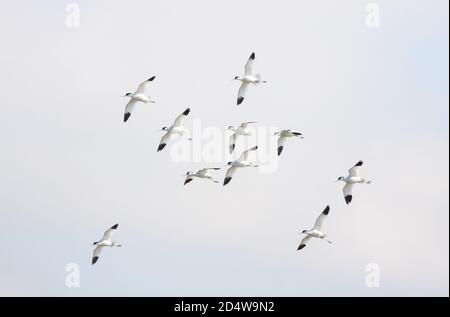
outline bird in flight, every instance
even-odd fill
[[[235,161],[231,162],[228,163],[229,168],[226,174],[223,185],[225,186],[230,182],[234,175],[237,169],[241,168],[250,167],[258,167],[258,165],[253,162],[249,161],[248,157],[250,152],[256,151],[258,149],[258,145],[254,147],[249,149],[243,152],[239,158]]]
[[[233,133],[230,137],[229,142],[229,148],[230,154],[232,154],[235,148],[238,136],[251,136],[252,134],[252,129],[248,126],[257,122],[245,122],[238,126],[239,127],[230,126],[226,129],[233,131]]]
[[[242,82],[238,92],[237,105],[240,105],[244,100],[248,85],[251,84],[257,85],[261,83],[266,83],[266,81],[263,81],[260,74],[257,74],[253,75],[253,67],[255,59],[255,53],[253,52],[247,62],[245,66],[245,75],[243,76],[236,76],[234,79]]]
[[[134,93],[127,93],[123,96],[128,98],[129,96],[130,100],[127,104],[125,110],[124,118],[124,122],[127,122],[135,108],[136,104],[140,102],[145,103],[155,103],[155,101],[151,100],[149,95],[147,91],[150,84],[150,83],[154,81],[155,77],[156,76],[153,76],[140,84],[137,89]]]
[[[301,133],[293,131],[292,132],[289,128],[288,130],[283,130],[279,132],[277,132],[273,135],[279,136],[278,141],[278,156],[280,156],[283,150],[287,139],[293,137],[301,138],[302,139],[304,138]]]
[[[183,113],[176,118],[172,126],[170,127],[163,127],[161,131],[167,132],[163,135],[163,136],[158,147],[157,152],[159,152],[163,150],[167,144],[167,143],[172,136],[177,135],[182,136],[188,133],[189,131],[185,128],[182,125],[182,124],[184,120],[189,114],[191,110],[190,108],[187,108]]]
[[[187,172],[186,177],[184,184],[185,185],[191,182],[195,178],[207,179],[214,182],[215,183],[219,183],[211,176],[210,172],[213,170],[220,170],[220,168],[204,168],[194,173],[192,172]]]
[[[96,246],[93,253],[92,264],[93,265],[98,261],[101,250],[105,247],[121,247],[121,245],[116,242],[112,241],[111,238],[113,234],[118,227],[118,224],[115,224],[105,232],[101,240],[97,242],[94,242],[93,245]]]
[[[337,181],[341,181],[345,182],[345,186],[344,186],[343,190],[345,201],[349,205],[352,200],[352,196],[353,198],[352,192],[354,184],[370,184],[371,182],[359,176],[359,172],[360,168],[363,164],[363,161],[360,161],[354,165],[350,170],[349,168],[349,175],[346,177],[339,177]]]
[[[324,219],[328,216],[330,209],[328,205],[324,210],[319,216],[316,220],[314,227],[310,230],[303,230],[301,234],[305,234],[305,236],[302,240],[297,250],[302,250],[306,245],[308,241],[312,238],[324,239],[326,238],[326,234],[325,234],[320,230],[322,230],[322,226]],[[327,242],[331,244],[332,242],[328,240],[326,240]]]

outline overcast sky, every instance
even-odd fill
[[[449,191],[448,0],[379,0],[379,28],[367,23],[366,0],[242,1],[77,1],[80,11],[79,28],[67,23],[66,1],[19,1],[2,3],[0,26],[2,45],[0,78],[2,111],[0,118],[1,169],[0,186],[0,295],[117,296],[391,296],[449,296]],[[171,148],[156,154],[161,134],[158,129],[169,124],[188,106],[193,108],[186,125],[221,128],[244,121],[258,121],[258,128],[291,128],[304,133],[306,139],[289,141],[275,171],[241,170],[227,187],[199,180],[183,187],[183,173],[206,166],[225,166],[228,156],[219,163],[203,161],[177,162]],[[256,51],[256,69],[269,83],[250,89],[242,106],[234,106],[239,85],[230,79],[242,74],[247,57]],[[157,75],[150,94],[158,103],[139,106],[127,124],[122,123],[126,100],[120,96],[133,90],[142,80]],[[353,204],[346,206],[342,193],[342,183],[334,182],[359,160],[364,160],[362,174],[374,183],[355,187]],[[309,229],[327,204],[332,207],[323,229],[334,244],[314,240],[300,253],[296,251],[302,229]],[[120,223],[115,239],[123,243],[122,249],[105,249],[96,265],[91,267],[92,246],[109,226]],[[65,284],[69,262],[79,265],[80,287],[70,288]],[[379,267],[379,287],[367,287],[367,267]],[[191,146],[200,147],[208,142],[197,137]],[[224,170],[214,174],[222,180]],[[246,147],[239,143],[238,153]]]

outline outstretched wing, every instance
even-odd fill
[[[241,123],[241,127],[242,129],[246,129],[247,128],[249,124],[254,124],[258,122],[243,122],[245,123]]]
[[[232,154],[234,150],[236,145],[237,135],[238,134],[234,133],[230,136],[229,143],[229,150],[230,154]]]
[[[244,82],[243,81],[240,87],[238,92],[237,105],[241,105],[244,100],[248,85],[248,83]]]
[[[253,66],[255,59],[255,53],[253,52],[249,58],[245,66],[245,75],[247,76],[251,76],[253,73]]]
[[[200,170],[199,169],[198,174],[206,176],[207,174],[208,176],[209,171],[214,170],[220,170],[220,168],[205,168]]]
[[[302,240],[297,250],[301,250],[305,247],[306,247],[307,242],[311,239],[311,236],[307,235],[302,239]]]
[[[119,225],[117,224],[114,225],[106,231],[105,232],[103,236],[102,240],[110,240],[113,234],[117,229]]]
[[[99,245],[97,245],[95,249],[94,249],[92,261],[92,265],[93,265],[98,261],[99,257],[100,254],[103,247]]]
[[[350,203],[352,200],[352,195],[353,183],[348,183],[344,186],[343,191],[345,200],[347,204],[351,204]]]
[[[135,107],[138,102],[137,100],[133,99],[131,99],[127,104],[125,109],[124,118],[124,122],[127,122],[133,112]]]
[[[180,127],[182,124],[184,119],[187,117],[191,110],[189,109],[191,108],[187,108],[182,114],[178,116],[174,122],[174,127]]]
[[[363,165],[363,161],[360,161],[354,165],[350,170],[349,168],[349,173],[350,177],[360,176],[359,175],[359,170],[362,165]]]
[[[169,131],[165,133],[162,138],[158,147],[157,153],[158,152],[159,152],[163,150],[167,144],[169,140],[171,135],[170,131]]]
[[[224,180],[224,186],[225,186],[230,182],[234,175],[237,169],[238,168],[233,166],[231,167],[227,170],[226,176]]]
[[[321,214],[320,214],[315,223],[314,228],[315,229],[320,231],[322,227],[323,222],[327,215],[328,215],[330,208],[328,205]]]
[[[136,92],[139,93],[146,94],[148,90],[148,86],[149,87],[151,82],[157,77],[154,76],[141,83],[138,87]]]
[[[239,161],[248,161],[248,156],[250,152],[255,151],[258,149],[258,146],[254,146],[254,147],[247,150],[242,153],[238,160]]]
[[[278,140],[278,156],[280,156],[284,148],[286,141],[287,138],[283,136],[280,136]]]

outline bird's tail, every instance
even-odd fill
[[[255,75],[255,77],[258,81],[257,80],[256,85],[259,85],[261,83],[266,83],[266,81],[264,80],[262,80],[262,78],[260,74],[259,73]]]

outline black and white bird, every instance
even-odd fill
[[[283,130],[279,132],[276,132],[275,135],[279,137],[278,140],[278,156],[280,156],[285,146],[286,141],[289,137],[290,138],[294,137],[303,139],[304,138],[302,134],[298,132],[293,131],[289,129],[285,130]]]
[[[157,77],[153,76],[140,84],[137,89],[134,93],[128,93],[123,96],[125,97],[129,97],[130,99],[125,108],[124,121],[125,123],[129,119],[135,107],[139,102],[144,103],[155,103],[155,101],[151,100],[149,95],[148,94],[148,88],[150,84]]]
[[[121,245],[116,242],[112,241],[111,238],[113,234],[118,227],[118,224],[115,224],[105,232],[101,240],[97,242],[94,242],[93,245],[96,246],[93,253],[92,264],[93,265],[98,261],[101,250],[105,247],[121,247]]]
[[[216,170],[216,171],[222,169],[220,168],[204,168],[194,173],[192,172],[187,172],[186,177],[184,184],[185,185],[191,182],[194,178],[198,178],[205,179],[209,180],[215,183],[219,183],[218,181],[214,179],[210,173],[211,171]]]
[[[163,135],[157,150],[159,152],[163,150],[172,136],[177,135],[182,136],[189,133],[187,129],[182,126],[184,120],[189,114],[191,110],[188,107],[182,114],[178,116],[171,127],[163,127],[161,131],[167,132]]]
[[[354,184],[370,184],[371,182],[359,176],[359,172],[360,168],[363,164],[363,161],[360,161],[354,165],[350,170],[349,168],[349,175],[346,177],[339,177],[337,181],[342,181],[346,183],[343,189],[344,197],[347,204],[349,204],[352,200],[353,195],[352,192]]]
[[[310,230],[303,230],[301,234],[305,234],[305,236],[302,240],[297,250],[302,250],[306,245],[308,241],[312,238],[324,239],[330,244],[333,243],[330,241],[325,239],[325,238],[326,238],[327,235],[322,232],[322,225],[324,220],[327,216],[329,214],[330,208],[328,205],[324,210],[319,216],[316,220],[314,227]]]
[[[251,136],[253,132],[253,129],[249,127],[250,124],[254,124],[257,122],[245,122],[238,126],[239,127],[230,126],[226,129],[233,131],[233,133],[230,137],[229,142],[229,147],[230,155],[234,150],[236,146],[236,143],[238,136]]]
[[[244,100],[248,85],[251,84],[257,85],[261,83],[266,83],[266,81],[262,80],[260,74],[253,74],[253,69],[255,58],[255,53],[253,52],[247,62],[245,66],[245,75],[243,76],[236,76],[234,79],[242,82],[238,92],[237,105],[240,105],[243,101]]]
[[[226,176],[224,180],[224,184],[222,185],[226,186],[232,179],[237,169],[241,168],[250,167],[259,167],[256,163],[249,161],[249,153],[258,149],[258,145],[243,152],[239,158],[236,161],[230,162],[226,165],[230,167],[227,171]]]

